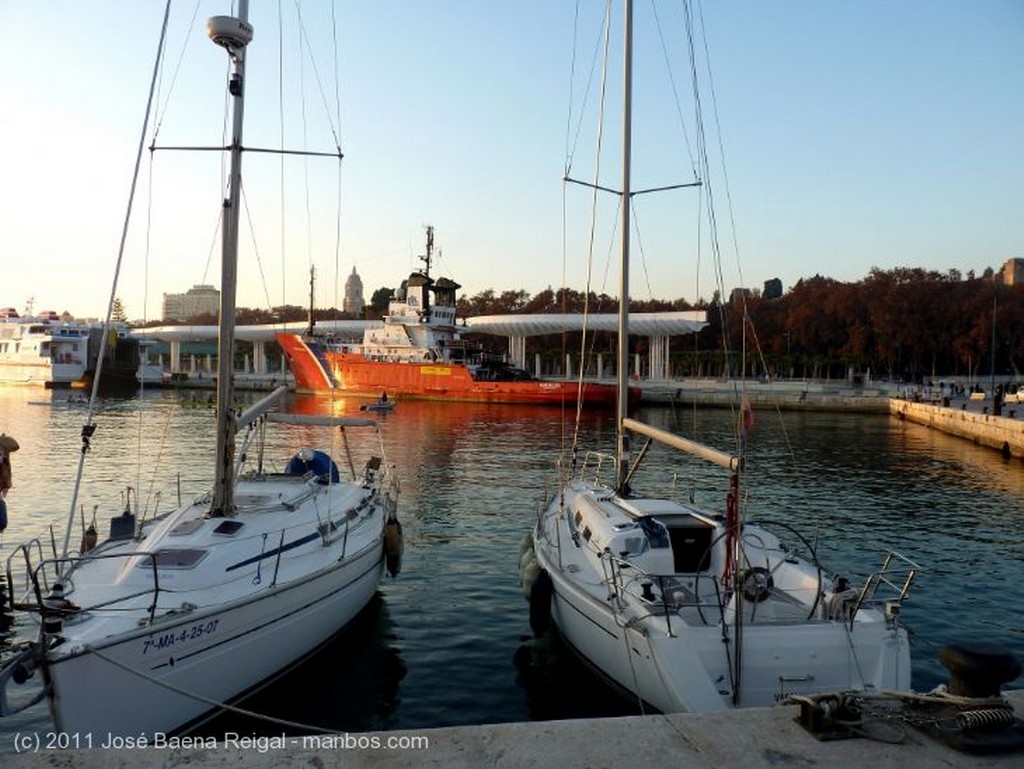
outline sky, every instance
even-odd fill
[[[426,224],[435,226],[435,274],[450,276],[471,296],[485,290],[537,292],[561,285],[619,295],[614,236],[618,197],[561,181],[568,161],[572,178],[621,188],[620,7],[614,2],[600,162],[596,161],[604,3],[597,0],[339,0],[335,3],[253,0],[249,15],[256,35],[248,50],[245,144],[250,147],[343,151],[344,161],[245,154],[238,304],[249,308],[308,303],[310,265],[316,269],[316,305],[340,305],[344,281],[356,269],[367,300],[378,287],[394,287],[420,264]],[[629,294],[638,299],[710,299],[718,271],[725,291],[779,277],[785,289],[814,274],[855,282],[876,268],[916,267],[978,273],[1024,254],[1024,6],[1020,0],[706,1],[696,6],[697,63],[708,165],[704,188],[635,196]],[[132,319],[159,319],[162,293],[180,293],[199,283],[220,287],[218,233],[223,172],[219,153],[164,151],[144,155],[116,288],[112,288],[164,2],[0,0],[0,305],[102,318],[114,294]],[[693,182],[696,133],[681,2],[636,0],[632,189]],[[229,2],[193,0],[172,7],[164,72],[146,141],[161,146],[222,145],[226,56],[203,33],[207,16],[231,13]],[[704,218],[713,202],[723,263],[717,271]],[[590,211],[596,212],[594,245],[589,247]]]

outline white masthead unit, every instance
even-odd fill
[[[207,24],[207,35],[215,43],[230,50],[242,49],[250,43],[253,37],[254,30],[252,26],[240,19],[228,16],[215,16],[208,19]]]

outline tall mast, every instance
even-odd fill
[[[215,516],[234,515],[234,466],[236,422],[233,410],[233,367],[236,302],[237,264],[242,147],[246,47],[252,36],[252,29],[248,22],[248,0],[238,0],[238,18],[214,17],[208,21],[207,32],[213,41],[227,50],[232,62],[229,90],[232,100],[233,114],[228,195],[223,204],[222,260],[218,352],[218,374],[216,396],[217,427],[216,470],[211,514]]]
[[[620,238],[621,243],[620,278],[620,293],[618,323],[617,368],[617,392],[616,415],[618,455],[617,487],[624,493],[630,457],[629,438],[623,426],[628,410],[629,356],[628,334],[629,303],[630,210],[631,198],[630,178],[631,162],[632,45],[632,0],[625,0],[623,30],[624,35],[623,88],[623,165]]]

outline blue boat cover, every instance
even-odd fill
[[[289,462],[287,469],[288,474],[304,475],[308,472],[313,472],[322,484],[331,483],[338,483],[340,478],[337,466],[327,453],[317,450],[304,449],[296,453]],[[330,480],[328,481],[328,472],[330,472]]]

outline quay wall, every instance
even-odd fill
[[[890,413],[898,418],[939,430],[945,433],[970,440],[977,444],[1000,451],[1006,457],[1024,458],[1024,420],[1015,418],[1017,409],[1007,410],[1007,416],[994,416],[984,411],[892,399],[888,401]],[[1024,406],[1020,410],[1024,415]]]
[[[900,743],[866,739],[817,740],[798,723],[799,707],[789,706],[698,714],[653,715],[564,721],[546,721],[438,728],[306,739],[282,737],[266,745],[239,745],[239,737],[228,735],[216,747],[136,748],[105,750],[34,750],[24,734],[18,735],[27,752],[3,758],[12,769],[169,769],[176,766],[192,769],[278,769],[282,766],[315,767],[319,769],[509,769],[522,767],[572,769],[599,767],[643,767],[649,769],[772,769],[779,767],[871,767],[875,769],[998,769],[1020,767],[1024,755],[1017,751],[975,756],[956,751],[910,726]],[[1008,690],[1003,693],[1019,717],[1024,701],[1024,690]],[[893,735],[884,729],[879,739]]]
[[[786,381],[782,382],[748,383],[743,386],[742,394],[755,410],[765,408],[807,411],[839,411],[859,413],[889,413],[889,397],[896,392],[883,386],[854,386],[842,383]],[[737,405],[740,382],[713,380],[679,380],[675,381],[646,381],[642,383],[642,402],[649,405],[693,405],[726,408]]]

